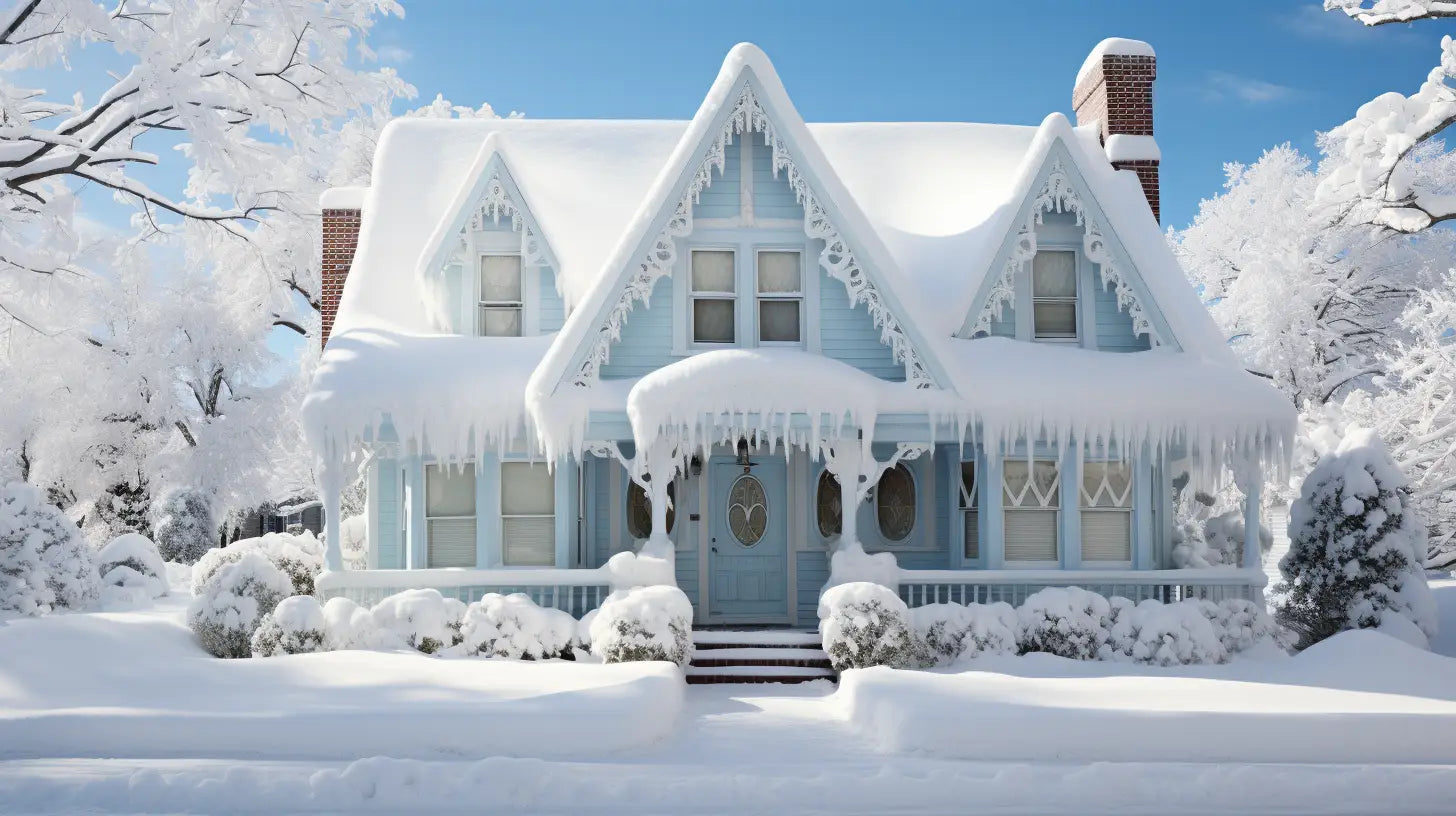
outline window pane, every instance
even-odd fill
[[[481,321],[482,335],[492,337],[521,336],[522,310],[517,308],[482,307],[481,312]]]
[[[1075,253],[1062,251],[1040,251],[1033,258],[1033,296],[1037,298],[1048,297],[1076,298],[1076,268]]]
[[[797,293],[801,291],[801,270],[799,252],[758,252],[758,292],[763,293]]]
[[[964,557],[968,560],[979,560],[979,513],[972,511],[962,513],[964,520],[964,529],[965,553]]]
[[[916,514],[916,491],[913,478],[905,465],[896,465],[881,476],[876,488],[876,513],[881,534],[889,541],[902,541],[913,531]]]
[[[1130,532],[1131,512],[1116,510],[1106,511],[1092,510],[1082,512],[1082,557],[1084,561],[1106,561],[1125,562],[1130,561]]]
[[[978,502],[976,482],[975,461],[963,461],[961,464],[960,507],[964,509],[977,507]]]
[[[515,463],[501,464],[502,495],[501,503],[503,515],[553,514],[554,505],[554,477],[544,463]]]
[[[713,292],[732,293],[736,291],[735,280],[734,253],[730,251],[711,251],[700,250],[692,252],[691,269],[691,280],[693,292]]]
[[[521,260],[519,256],[484,256],[482,260],[481,273],[481,302],[518,302],[522,301],[521,268]]]
[[[475,512],[475,467],[468,464],[462,467],[431,465],[426,466],[426,515],[431,517],[442,516],[473,516]]]
[[[476,520],[472,518],[445,518],[427,520],[427,566],[431,568],[476,567]]]
[[[819,477],[817,492],[817,522],[820,535],[826,539],[840,534],[842,530],[842,495],[838,480],[830,473],[824,470]]]
[[[1050,562],[1058,560],[1057,533],[1057,511],[1037,509],[1007,509],[1004,514],[1005,540],[1005,561],[1010,562]]]
[[[759,302],[759,335],[762,342],[798,342],[800,338],[800,315],[799,300],[764,300]]]
[[[554,519],[534,517],[530,518],[503,518],[502,531],[502,559],[505,566],[555,566]]]
[[[1125,462],[1083,462],[1083,489],[1082,504],[1089,507],[1130,507],[1131,467]]]
[[[720,299],[695,299],[693,303],[693,341],[700,343],[733,343],[735,339],[735,301]]]
[[[1077,338],[1077,307],[1075,302],[1038,301],[1033,303],[1034,315],[1034,335],[1038,338]]]
[[[1007,507],[1056,507],[1059,503],[1059,475],[1057,463],[1045,460],[1032,461],[1029,468],[1026,459],[1013,458],[1003,461],[1004,501]],[[1027,485],[1029,476],[1033,482]]]

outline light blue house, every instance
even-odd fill
[[[694,602],[698,623],[814,626],[818,595],[831,577],[892,582],[910,603],[1020,598],[1039,586],[1076,584],[1134,597],[1257,596],[1264,582],[1255,545],[1238,568],[1175,570],[1171,558],[1175,478],[1232,472],[1246,490],[1250,536],[1257,535],[1259,473],[1287,457],[1294,411],[1273,389],[1241,370],[1169,251],[1155,219],[1158,150],[1151,137],[1153,54],[1145,44],[1114,39],[1094,50],[1076,83],[1077,128],[1055,112],[1037,126],[930,123],[804,124],[765,54],[749,44],[736,46],[690,121],[397,120],[380,140],[371,187],[325,196],[325,291],[343,290],[305,412],[323,468],[330,568],[317,582],[323,593],[372,600],[406,587],[435,587],[466,600],[510,588],[581,615],[615,585],[673,580]],[[361,470],[368,481],[368,570],[344,572],[337,543],[339,490]]]

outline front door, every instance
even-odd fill
[[[709,622],[788,623],[786,464],[782,457],[766,455],[753,458],[753,465],[746,469],[734,459],[726,458],[711,460],[709,519]]]

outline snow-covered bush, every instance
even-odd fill
[[[213,515],[211,498],[201,490],[184,488],[170,491],[162,497],[156,508],[153,526],[156,545],[164,560],[193,564],[217,544],[218,525]]]
[[[1204,568],[1220,566],[1239,566],[1242,562],[1245,528],[1242,509],[1235,509],[1204,519],[1185,519],[1175,526],[1171,557],[1177,568]],[[1261,554],[1272,550],[1273,539],[1271,530],[1261,525],[1260,532]]]
[[[144,593],[147,598],[155,598],[166,594],[169,588],[167,568],[154,543],[145,536],[138,533],[125,533],[112,540],[96,555],[97,569],[102,577],[103,584]]]
[[[314,593],[314,578],[323,568],[323,547],[311,532],[306,531],[300,534],[269,533],[257,538],[239,540],[226,547],[211,549],[195,563],[192,574],[192,586],[195,594],[221,566],[238,561],[245,553],[254,552],[262,555],[290,577],[296,595],[310,595]]]
[[[589,623],[591,651],[608,663],[640,661],[666,661],[686,666],[691,654],[691,632],[693,613],[691,603],[685,594],[675,586],[656,585],[615,591],[605,600]]]
[[[1079,660],[1095,660],[1108,641],[1112,610],[1107,598],[1077,587],[1045,588],[1030,596],[1018,610],[1019,626],[1019,642],[1021,653],[1044,652]]]
[[[466,612],[466,605],[457,599],[445,597],[436,589],[411,589],[386,597],[370,611],[373,626],[392,639],[397,638],[411,648],[430,654],[462,642],[461,632],[462,620]]]
[[[328,600],[322,607],[326,651],[375,648],[380,645],[379,630],[375,627],[371,611],[344,597],[335,597]],[[401,640],[397,646],[404,649],[405,645]]]
[[[41,490],[22,483],[12,483],[0,489],[0,612],[16,612],[26,615],[41,615],[58,608],[78,609],[92,604],[99,599],[101,584],[92,553],[85,543],[78,528],[56,507],[46,502]]]
[[[1268,644],[1286,650],[1293,642],[1290,633],[1280,627],[1264,606],[1245,599],[1233,598],[1216,603],[1203,601],[1200,608],[1209,619],[1219,637],[1225,652],[1231,656]]]
[[[899,668],[917,667],[924,659],[911,627],[909,610],[903,600],[892,590],[878,583],[864,582],[851,582],[828,588],[820,596],[818,611],[823,648],[836,670],[884,665]]]
[[[343,519],[340,523],[340,540],[341,554],[344,568],[348,570],[358,570],[367,568],[367,515],[356,515]]]
[[[1276,590],[1282,597],[1277,613],[1281,623],[1298,634],[1301,649],[1349,628],[1379,628],[1389,615],[1404,616],[1428,637],[1435,633],[1435,606],[1422,569],[1426,548],[1426,530],[1407,502],[1406,481],[1379,438],[1369,429],[1356,429],[1347,433],[1337,449],[1323,458],[1305,480],[1290,516],[1290,549],[1279,565],[1285,580]]]
[[[943,663],[985,655],[1014,654],[1018,651],[1017,637],[1018,619],[1015,609],[1006,603],[999,602],[987,605],[981,604],[962,605],[951,603],[925,605],[910,610],[910,619],[915,633],[931,658]]]
[[[251,639],[251,648],[253,657],[268,657],[286,654],[298,654],[324,651],[326,647],[326,624],[323,610],[316,599],[311,596],[293,596],[284,599],[270,612],[263,617]]]
[[[1108,643],[1102,656],[1107,658],[1163,666],[1216,663],[1225,662],[1228,654],[1204,606],[1218,608],[1210,602],[1194,600],[1165,604],[1151,598],[1134,606],[1129,599],[1113,597],[1108,604],[1112,609]]]
[[[227,658],[249,657],[252,652],[252,638],[262,619],[276,607],[279,602],[294,592],[290,578],[260,553],[248,552],[235,562],[225,564],[215,571],[200,589],[188,610],[188,621],[203,648],[215,656]]]
[[[570,650],[576,635],[577,621],[568,613],[557,609],[539,606],[523,593],[504,595],[490,593],[468,607],[461,624],[461,635],[467,654],[531,660],[570,656]]]

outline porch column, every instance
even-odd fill
[[[320,485],[324,507],[324,526],[326,542],[325,555],[325,568],[329,571],[339,571],[343,570],[341,547],[341,526],[340,522],[343,464],[333,460],[320,468]]]
[[[1245,494],[1243,507],[1245,528],[1243,556],[1241,566],[1251,569],[1260,569],[1262,558],[1260,537],[1261,525],[1260,515],[1262,480],[1256,468],[1250,468],[1245,476],[1242,488]]]
[[[668,533],[667,516],[669,501],[669,488],[676,475],[679,461],[677,444],[670,444],[665,440],[660,440],[651,446],[649,454],[643,459],[643,445],[638,444],[637,466],[643,469],[649,500],[652,527],[650,536],[641,548],[640,554],[670,560],[674,554],[674,545]]]

